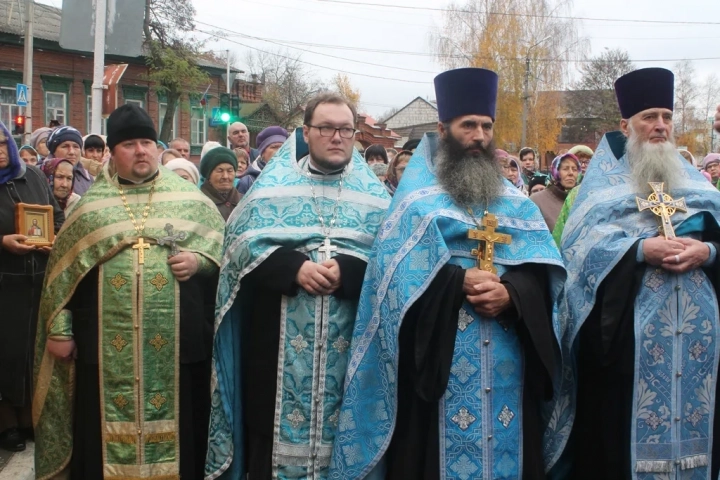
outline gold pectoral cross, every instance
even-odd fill
[[[653,191],[647,199],[636,197],[638,208],[640,212],[650,209],[660,219],[660,227],[666,239],[675,238],[675,233],[670,218],[678,210],[683,212],[687,212],[687,206],[684,198],[675,200],[668,194],[664,192],[664,183],[660,182],[648,182]]]
[[[150,249],[150,244],[144,242],[143,237],[140,237],[133,246],[132,248],[138,251],[138,264],[143,265],[145,260],[145,250]]]
[[[481,230],[472,229],[468,231],[468,238],[472,240],[476,240],[480,242],[477,248],[472,250],[471,254],[477,257],[477,267],[481,270],[493,273],[497,273],[497,268],[493,265],[494,255],[494,244],[499,243],[509,245],[513,238],[509,235],[495,232],[498,226],[498,220],[496,216],[487,212],[482,221],[482,224],[485,228]]]

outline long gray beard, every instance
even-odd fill
[[[664,191],[669,192],[676,188],[682,183],[683,171],[673,139],[657,144],[642,141],[631,131],[627,141],[626,150],[629,164],[631,168],[631,176],[640,192],[647,193],[653,192],[648,182],[664,182]]]
[[[484,153],[479,156],[464,155],[458,158],[451,158],[441,142],[436,155],[436,173],[439,183],[460,206],[466,207],[479,206],[486,209],[503,191],[503,179],[501,166],[491,154]]]

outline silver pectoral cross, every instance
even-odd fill
[[[331,244],[331,241],[329,237],[326,237],[322,245],[317,249],[320,254],[321,258],[319,259],[323,262],[331,259],[333,252],[337,251],[337,246]]]
[[[168,223],[164,229],[168,236],[161,237],[156,239],[158,245],[164,246],[166,245],[170,247],[170,257],[177,255],[179,252],[177,246],[177,242],[185,240],[187,237],[187,232],[181,232],[175,233],[173,225]]]

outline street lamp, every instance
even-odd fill
[[[551,36],[547,36],[529,47],[526,52],[523,97],[522,126],[521,148],[526,147],[527,125],[529,91],[530,61],[530,51],[552,37]]]

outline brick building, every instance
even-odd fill
[[[34,28],[34,51],[32,89],[32,111],[28,112],[34,129],[45,126],[53,119],[75,127],[85,134],[90,130],[91,89],[93,74],[93,54],[89,52],[66,51],[59,45],[61,14],[60,9],[38,4],[35,9]],[[225,66],[208,59],[201,59],[200,66],[208,73],[210,86],[206,107],[201,106],[200,100],[204,91],[188,92],[176,110],[171,137],[182,137],[190,141],[193,160],[197,161],[203,144],[209,140],[225,141],[225,127],[210,127],[209,117],[212,107],[218,105],[218,95],[227,89],[221,76],[227,71]],[[15,103],[16,84],[23,81],[23,34],[24,2],[0,0],[0,113],[0,120],[7,125],[12,125],[14,116],[21,112]],[[144,57],[135,58],[106,55],[106,64],[129,64],[118,86],[118,104],[135,103],[146,109],[155,122],[158,132],[167,107],[164,96],[156,94],[147,78],[148,71]],[[262,93],[262,86],[248,82],[239,82],[238,89],[248,95],[255,102]]]
[[[362,150],[374,144],[379,144],[386,148],[393,148],[401,137],[388,128],[386,124],[377,122],[373,117],[365,114],[358,114],[357,131],[355,138],[356,145],[358,149]]]

